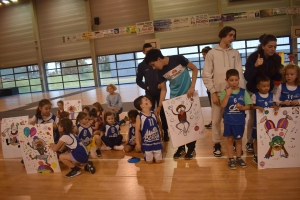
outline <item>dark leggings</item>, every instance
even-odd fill
[[[112,137],[102,136],[101,139],[105,144],[107,146],[111,148],[112,150],[114,146],[118,146],[121,145],[123,137],[122,135],[118,135],[117,137]]]
[[[187,143],[186,145],[188,149],[189,151],[190,149],[190,151],[195,149],[195,147],[196,141],[192,141],[194,142]],[[185,145],[181,146],[179,146],[178,149],[185,149]]]

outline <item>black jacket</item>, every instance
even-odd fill
[[[280,81],[282,76],[280,72],[281,64],[281,57],[275,53],[274,55],[267,58],[265,58],[263,52],[260,53],[260,57],[264,59],[263,65],[259,66],[260,67],[255,67],[255,63],[258,57],[258,51],[251,53],[246,62],[245,67],[246,68],[244,74],[245,79],[247,82],[246,86],[247,90],[253,93],[254,93],[258,92],[257,85],[257,77],[260,76],[266,76],[270,78],[270,91],[272,91],[274,87],[274,81]]]
[[[150,66],[145,63],[145,60],[138,65],[138,68],[136,76],[136,81],[137,85],[145,90],[146,94],[151,96],[158,95],[160,94],[160,90],[158,88],[158,84],[162,82],[161,80],[160,82],[157,73],[157,71],[155,70]],[[145,82],[143,82],[143,77],[145,78]],[[149,87],[149,90],[146,88]]]

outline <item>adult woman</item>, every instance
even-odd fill
[[[258,49],[249,56],[246,63],[246,69],[244,75],[246,82],[247,80],[246,88],[250,94],[258,92],[257,85],[256,81],[258,76],[264,76],[269,77],[270,81],[270,91],[274,90],[274,81],[281,81],[281,75],[280,71],[281,65],[281,58],[276,52],[277,38],[273,35],[268,34],[264,34],[259,37],[260,44],[258,47]],[[253,139],[251,135],[253,127],[254,119],[254,114],[253,110],[249,110],[249,119],[247,125],[247,142],[246,147],[248,152],[251,153],[253,152]]]

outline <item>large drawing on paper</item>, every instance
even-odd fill
[[[28,116],[20,116],[22,117],[4,118],[2,119],[1,126],[1,133],[2,147],[3,157],[6,158],[18,158],[22,157],[22,153],[21,153],[19,140],[18,131],[18,126],[28,124]]]
[[[30,125],[25,125],[19,126],[19,133],[22,155],[22,156],[26,170],[28,174],[37,173],[47,173],[60,172],[59,161],[58,163],[57,154],[49,148],[50,143],[54,143],[53,134],[53,126],[52,122],[47,124],[38,124],[34,126]]]
[[[269,168],[281,168],[296,167],[300,167],[300,139],[299,135],[300,125],[299,127],[300,121],[299,107],[283,107],[275,112],[272,108],[263,110],[265,112],[257,112],[257,127],[258,161],[258,169]]]
[[[171,138],[174,149],[175,148],[204,137],[204,126],[203,119],[199,97],[197,91],[195,91],[193,97],[189,99],[186,94],[181,96],[170,99],[163,102],[163,105],[166,117]]]
[[[70,114],[69,118],[75,120],[78,114],[78,113],[82,111],[82,101],[80,100],[65,100],[64,103],[64,110],[70,113]]]

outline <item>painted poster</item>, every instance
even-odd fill
[[[228,13],[226,14],[221,14],[221,21],[224,22],[230,21],[234,21],[234,13]]]
[[[137,35],[149,34],[154,33],[154,28],[153,21],[145,21],[147,22],[142,22],[136,23],[136,31]]]
[[[18,128],[20,125],[24,125],[28,124],[28,116],[20,116],[22,117],[4,118],[2,119],[1,124],[1,134],[2,146],[3,158],[18,158],[22,157],[22,152],[21,154],[19,139],[18,132]]]
[[[209,15],[209,23],[216,23],[221,22],[221,15],[219,14],[217,15]]]
[[[195,91],[193,97],[190,99],[188,99],[186,94],[181,96],[170,99],[163,102],[163,105],[171,138],[172,143],[174,148],[176,148],[183,145],[199,139],[205,136],[204,125],[198,91]]]
[[[249,18],[246,16],[248,16],[247,12],[239,12],[237,13],[233,13],[234,15],[234,20],[243,20]]]
[[[281,8],[273,8],[273,16],[278,16],[287,15],[287,8],[285,7]]]
[[[50,149],[49,146],[52,143],[54,143],[53,134],[53,126],[52,122],[47,124],[38,124],[34,126],[30,125],[20,125],[18,129],[20,141],[22,156],[26,170],[27,174],[40,173],[48,173],[61,172],[57,156],[57,154]]]
[[[64,103],[64,110],[70,113],[70,117],[69,118],[73,120],[76,119],[78,113],[82,111],[82,101],[80,100],[65,100]]]
[[[153,21],[154,25],[154,31],[156,32],[160,32],[171,31],[172,29],[172,24],[171,19],[167,19],[165,20],[157,20]]]
[[[171,21],[172,30],[180,29],[185,28],[190,28],[190,17],[188,16],[184,17],[182,17],[172,18]]]
[[[298,14],[300,13],[300,7],[287,7],[287,14],[291,15]]]
[[[263,113],[257,112],[257,119],[258,159],[258,169],[271,168],[281,168],[300,167],[300,137],[299,133],[300,129],[300,107],[282,107],[275,113],[273,108],[265,109]]]
[[[247,11],[247,19],[256,18],[260,18],[260,10],[249,10],[251,11]]]
[[[209,25],[209,21],[208,14],[198,14],[200,15],[196,15],[190,16],[190,21],[189,19],[190,25],[190,27],[204,26],[208,26]]]
[[[266,9],[264,10],[260,10],[260,17],[262,18],[269,17],[273,17],[273,9]]]
[[[136,26],[127,26],[125,27],[126,29],[126,34],[136,33]]]

